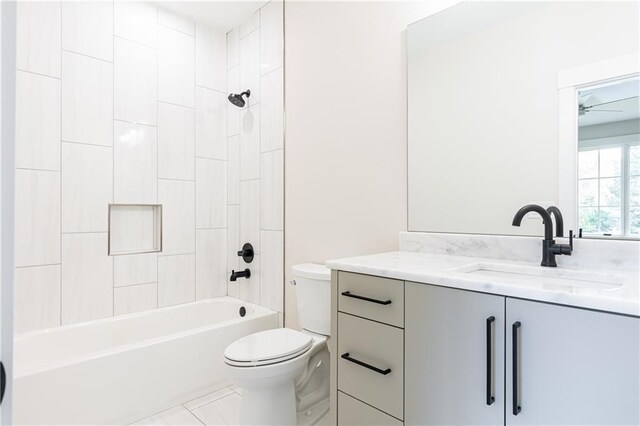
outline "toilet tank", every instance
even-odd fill
[[[296,286],[296,293],[299,321],[303,329],[320,334],[330,336],[330,297],[331,277],[330,270],[323,265],[308,263],[292,266],[292,273]]]

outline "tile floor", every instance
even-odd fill
[[[229,386],[186,403],[162,412],[134,423],[134,425],[165,425],[174,426],[191,425],[200,426],[205,425],[209,426],[218,425],[237,425],[238,421],[241,396],[241,391],[233,386]]]

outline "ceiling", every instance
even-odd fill
[[[219,1],[213,0],[211,1],[155,1],[154,3],[177,14],[187,17],[195,21],[226,33],[239,25],[256,11],[269,1],[237,0],[227,0]]]
[[[607,123],[640,118],[640,79],[634,78],[608,85],[591,89],[584,89],[579,92],[579,102],[583,103],[587,106],[607,103],[607,104],[593,107],[589,113],[579,117],[579,127]],[[606,110],[614,110],[615,112],[600,111],[596,112],[597,109]]]

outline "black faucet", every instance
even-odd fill
[[[251,277],[251,273],[249,269],[247,268],[243,271],[237,271],[232,270],[232,275],[231,273],[230,281],[234,282],[239,278],[245,278],[249,279]]]
[[[530,212],[536,212],[542,217],[545,228],[545,235],[542,247],[542,259],[541,266],[552,267],[557,267],[555,255],[571,255],[573,248],[573,232],[570,230],[570,244],[556,244],[553,235],[553,224],[551,214],[555,215],[556,221],[556,229],[558,236],[562,236],[563,232],[563,222],[561,212],[557,207],[552,206],[547,210],[540,206],[534,204],[530,204],[522,207],[516,214],[513,219],[512,226],[520,226],[523,217]]]

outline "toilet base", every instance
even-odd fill
[[[297,421],[296,417],[295,390],[293,382],[291,380],[276,387],[254,390],[244,390],[240,410],[239,424],[245,426],[265,425],[274,426],[282,425],[280,426],[296,425]]]

